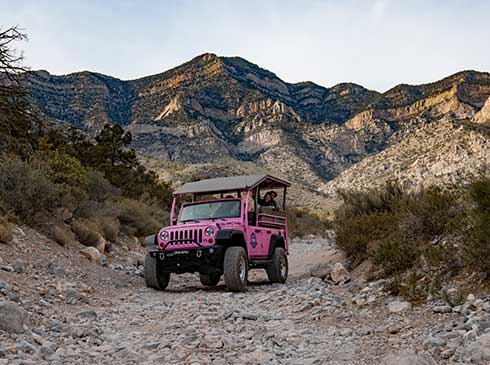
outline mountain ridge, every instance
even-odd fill
[[[84,71],[63,76],[54,76],[44,71],[33,71],[24,75],[32,94],[33,104],[47,119],[95,134],[106,123],[122,124],[133,136],[133,146],[143,157],[174,161],[186,164],[208,164],[251,163],[263,170],[281,174],[299,184],[306,191],[312,191],[323,196],[332,194],[329,182],[367,157],[381,152],[388,148],[396,153],[396,145],[419,129],[442,120],[466,120],[477,118],[480,123],[485,123],[488,111],[480,112],[490,97],[490,74],[476,71],[462,71],[435,82],[419,85],[400,84],[382,94],[353,83],[342,83],[326,88],[312,82],[286,83],[275,74],[239,57],[220,57],[210,53],[206,53],[165,72],[133,80],[125,81],[101,74]],[[442,139],[449,135],[436,128]]]

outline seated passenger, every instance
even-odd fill
[[[259,205],[266,207],[273,207],[274,210],[280,210],[279,205],[275,199],[277,197],[277,193],[273,191],[271,191],[266,193],[262,199],[260,197],[258,200]]]
[[[276,199],[278,194],[274,191],[269,191],[270,195],[272,204],[275,210],[280,210],[279,203],[274,199]]]

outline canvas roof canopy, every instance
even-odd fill
[[[260,184],[261,187],[268,188],[289,187],[290,183],[275,177],[263,174],[261,175],[248,175],[225,177],[215,178],[187,183],[175,190],[173,194],[175,195],[190,194],[199,194],[201,193],[206,194],[231,191],[248,190],[253,188]]]

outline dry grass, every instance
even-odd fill
[[[100,235],[98,229],[96,225],[88,221],[82,220],[77,220],[72,223],[71,228],[74,233],[79,241],[83,244],[87,246],[94,246],[99,239]]]
[[[8,220],[6,217],[0,217],[0,242],[4,243],[8,243],[12,241],[13,239],[13,226]]]
[[[98,219],[98,224],[101,228],[104,238],[110,241],[115,241],[117,238],[119,234],[120,230],[120,223],[118,219],[110,217],[103,217]]]
[[[54,239],[59,245],[64,246],[65,246],[71,242],[73,242],[75,238],[73,233],[69,227],[69,226],[55,225],[52,230],[52,235]]]

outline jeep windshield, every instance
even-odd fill
[[[224,201],[209,201],[201,203],[189,204],[184,205],[181,211],[180,218],[180,222],[215,219],[240,217],[240,200],[226,200]]]

